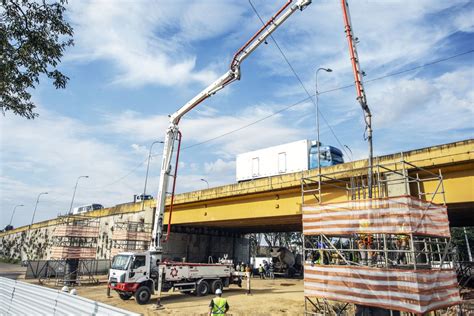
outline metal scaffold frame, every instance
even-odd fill
[[[99,219],[91,217],[78,215],[68,216],[59,219],[58,225],[53,233],[52,248],[52,252],[51,257],[54,259],[95,259],[96,256],[97,240],[99,236]]]
[[[151,238],[152,225],[148,223],[132,221],[128,221],[124,222],[116,222],[114,226],[114,230],[112,236],[113,245],[110,253],[112,257],[119,252],[123,252],[132,251],[130,252],[144,251],[148,249]]]
[[[362,307],[391,309],[390,314],[402,312],[415,314],[418,308],[425,311],[434,310],[456,304],[459,297],[456,286],[454,268],[454,252],[451,245],[442,174],[422,168],[404,160],[403,155],[399,162],[388,164],[377,163],[373,166],[371,195],[369,191],[367,168],[354,169],[350,171],[327,173],[301,179],[305,272],[305,314],[310,315],[344,315],[352,305]],[[424,288],[435,287],[436,282],[427,281],[429,273],[435,273],[450,282],[445,289],[452,299],[429,301],[428,306],[416,305],[406,307],[398,303],[390,295],[404,295],[397,292],[401,290],[377,279],[378,272],[389,280],[402,280],[410,286]],[[390,293],[387,301],[372,297],[373,288]],[[422,291],[413,296],[420,300],[426,293]],[[358,300],[368,303],[363,307]],[[351,289],[348,282],[354,282]]]

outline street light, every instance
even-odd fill
[[[34,212],[33,214],[31,223],[29,228],[31,229],[31,227],[34,221],[35,214],[37,209],[37,204],[38,206],[39,200],[41,195],[45,195],[49,193],[47,192],[43,192],[39,194],[37,198],[37,200],[35,206]]]
[[[208,181],[204,179],[199,179],[202,181],[206,183],[207,185],[207,189],[209,189],[209,185]]]
[[[345,145],[343,146],[348,149],[350,153],[350,159],[352,162],[353,158],[353,153],[349,146]]]
[[[152,150],[154,144],[159,143],[163,144],[165,142],[161,141],[154,141],[150,146],[147,165],[146,174],[145,180],[143,193],[142,198],[142,210],[144,210],[145,194],[146,194],[147,182],[149,171],[149,167],[151,158],[151,154]]]
[[[9,226],[11,226],[13,217],[16,209],[18,207],[22,207],[25,205],[16,205],[13,210],[11,218],[9,224]]]
[[[323,68],[321,67],[316,70],[315,79],[316,100],[317,128],[317,145],[318,165],[318,172],[319,176],[321,173],[321,169],[320,158],[321,160],[320,153],[320,132],[319,111],[319,100],[318,79],[318,75],[319,71],[323,70],[327,72],[332,72],[332,69],[328,68]]]
[[[82,178],[89,178],[89,176],[79,176],[76,181],[76,182],[72,198],[70,206],[69,214],[73,213],[72,212],[72,208],[74,201],[75,196],[78,184],[79,179]]]

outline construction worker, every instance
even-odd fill
[[[372,249],[372,241],[373,237],[372,234],[368,233],[364,233],[364,231],[368,231],[370,224],[369,220],[361,220],[359,224],[360,226],[359,228],[361,231],[360,235],[359,233],[357,242],[359,249],[361,249],[360,253],[361,259],[360,263],[364,265],[370,265],[372,262],[372,255],[373,255],[372,251],[368,251],[366,250]]]
[[[270,263],[269,268],[269,277],[270,279],[274,279],[275,278],[274,273],[274,267],[273,263]]]
[[[263,267],[261,263],[258,268],[258,272],[259,272],[260,279],[265,279],[265,272]]]
[[[372,249],[372,235],[370,234],[359,234],[357,242],[358,244],[359,249],[361,249],[360,253],[361,259],[361,264],[366,265],[370,265],[372,262],[372,254],[374,254],[370,251],[363,251],[365,250]]]
[[[221,297],[222,295],[222,290],[218,288],[215,292],[216,296],[211,301],[209,305],[210,310],[208,315],[211,316],[218,316],[225,315],[229,309],[229,305],[226,299]]]
[[[410,237],[409,236],[404,234],[401,234],[396,236],[396,249],[400,251],[396,253],[396,263],[399,264],[403,264],[406,258],[406,253],[401,251],[409,249],[408,245]]]

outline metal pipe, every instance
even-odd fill
[[[345,26],[344,26],[349,48],[349,52],[354,76],[357,95],[357,99],[361,106],[364,112],[366,127],[369,153],[368,162],[368,197],[372,199],[372,189],[373,155],[371,113],[368,106],[362,78],[364,73],[361,71],[357,53],[356,45],[357,39],[354,39],[352,29],[348,4],[346,0],[341,0],[344,22]]]
[[[469,261],[472,262],[473,260],[471,251],[469,241],[467,234],[466,228],[464,227],[463,226],[464,235],[466,243],[468,255]]]
[[[178,168],[180,151],[181,149],[181,145],[182,135],[180,131],[177,131],[178,141],[178,146],[176,155],[175,168],[175,172],[173,178],[172,192],[171,195],[170,208],[168,221],[167,230],[167,234],[165,240],[166,241],[168,241],[171,229],[171,222],[174,204],[175,191]]]

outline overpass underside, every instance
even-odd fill
[[[172,231],[177,232],[195,232],[215,234],[241,234],[256,233],[279,232],[302,232],[302,214],[295,214],[293,215],[271,216],[266,217],[222,220],[218,221],[211,221],[189,224],[177,224],[172,226]],[[474,216],[472,215],[474,211],[474,203],[459,203],[447,204],[448,210],[448,215],[451,227],[469,227],[474,226]]]

